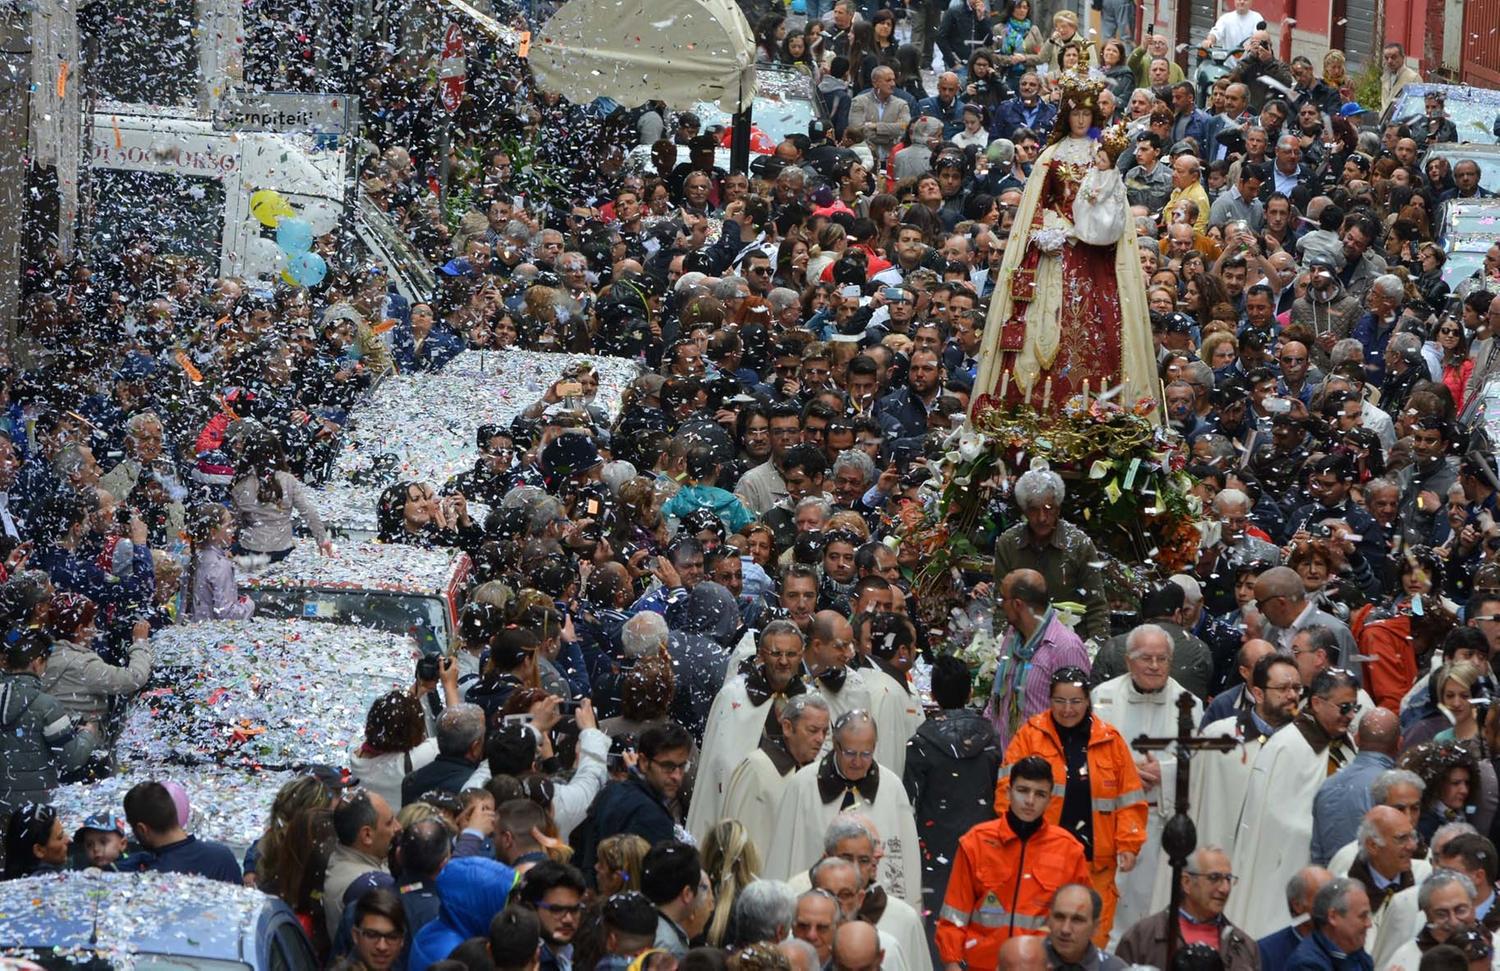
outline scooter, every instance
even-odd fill
[[[1239,59],[1245,50],[1242,46],[1231,49],[1217,47],[1209,48],[1198,47],[1198,59],[1194,77],[1198,107],[1207,109],[1214,83],[1220,78],[1232,72],[1238,64]]]

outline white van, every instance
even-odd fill
[[[198,257],[219,275],[273,280],[277,272],[270,259],[275,253],[274,235],[250,215],[250,195],[261,189],[276,189],[321,234],[345,217],[346,153],[339,138],[306,134],[222,131],[190,109],[138,104],[103,103],[92,118],[92,168],[94,211],[87,230],[105,250],[142,231],[157,241],[159,251]],[[433,271],[386,215],[359,194],[351,217],[358,255],[386,266],[399,292],[411,302],[430,300],[434,285]]]

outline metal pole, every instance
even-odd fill
[[[750,132],[752,121],[752,106],[745,102],[744,75],[741,71],[740,80],[740,110],[733,115],[732,125],[731,154],[731,172],[749,174]]]

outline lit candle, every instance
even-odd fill
[[[1010,369],[1003,369],[1000,388],[1000,398],[1003,404],[1007,396],[1010,377]]]
[[[1083,408],[1086,412],[1089,406],[1090,388],[1091,379],[1086,378],[1084,383],[1083,392]]]
[[[1050,401],[1052,393],[1052,377],[1049,375],[1046,379],[1044,385],[1044,389],[1042,405],[1042,410],[1045,412],[1050,410]]]

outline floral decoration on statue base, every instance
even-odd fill
[[[996,534],[1009,524],[996,521],[996,512],[1018,474],[1043,463],[1067,481],[1063,516],[1089,535],[1105,558],[1103,570],[1112,602],[1132,600],[1143,583],[1183,570],[1196,560],[1198,501],[1187,494],[1194,483],[1185,471],[1188,456],[1184,442],[1153,419],[1154,400],[1127,409],[1109,400],[1076,395],[1046,414],[1024,404],[1008,404],[986,395],[976,400],[968,423],[948,435],[942,456],[929,461],[936,501],[905,506],[898,527],[902,544],[915,544],[920,555],[914,585],[927,629],[941,632],[948,651],[965,658],[978,673],[994,667],[983,656],[994,641],[968,601],[962,574],[992,574],[994,558],[976,544],[975,537]]]

